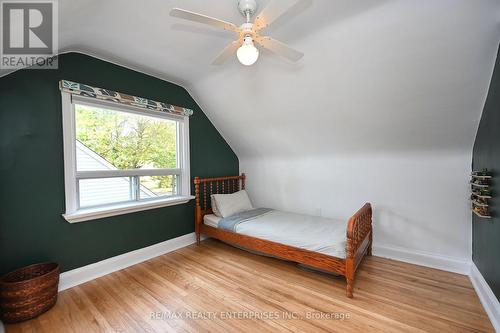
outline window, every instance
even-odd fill
[[[78,222],[86,220],[186,202],[190,199],[188,117],[179,116],[132,106],[78,96],[62,92],[65,165],[66,213],[64,217],[70,222]]]

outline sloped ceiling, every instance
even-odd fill
[[[263,51],[255,66],[242,67],[235,58],[218,67],[210,65],[211,61],[233,38],[233,33],[169,17],[169,10],[174,7],[180,7],[240,24],[243,20],[236,8],[236,0],[219,0],[215,1],[187,0],[168,1],[162,0],[137,1],[125,0],[62,0],[60,4],[60,51],[81,51],[134,68],[183,85],[188,89],[239,156],[249,156],[354,153],[369,151],[454,150],[471,151],[494,62],[499,34],[500,2],[493,0],[421,0],[417,1],[395,0],[305,0],[268,29],[269,34],[305,52],[305,57],[296,65]],[[259,0],[261,8],[269,1]]]

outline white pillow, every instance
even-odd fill
[[[222,217],[222,216],[217,208],[217,205],[214,196],[214,194],[213,194],[209,197],[211,197],[211,206],[213,214],[217,216],[218,217]]]
[[[230,194],[214,194],[213,197],[215,201],[215,205],[219,214],[224,218],[241,212],[253,209],[253,207],[251,203],[247,193],[245,190],[243,190]]]

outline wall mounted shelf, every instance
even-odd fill
[[[482,215],[479,213],[473,210],[474,214],[475,214],[480,217],[483,218],[491,219],[492,217],[493,216],[486,215]]]
[[[492,176],[483,176],[472,174],[471,175],[472,177],[478,179],[492,179]]]
[[[485,199],[491,199],[492,197],[488,195],[482,195],[472,192],[471,194],[476,197],[478,198]]]
[[[471,187],[471,209],[473,213],[482,218],[491,218],[488,199],[492,199],[492,193],[491,189],[492,179],[493,178],[490,172],[486,168],[485,170],[478,172],[478,171],[471,173],[471,179],[470,183]]]
[[[473,183],[472,181],[471,185],[475,187],[484,188],[488,188],[491,186],[486,184],[481,184]]]
[[[488,204],[481,203],[473,199],[472,202],[474,205],[481,207],[488,207]]]

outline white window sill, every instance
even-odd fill
[[[157,200],[151,201],[126,203],[94,208],[82,209],[72,213],[62,215],[69,223],[74,223],[97,219],[107,217],[125,214],[140,211],[175,205],[184,204],[195,198],[194,196],[178,196]]]

